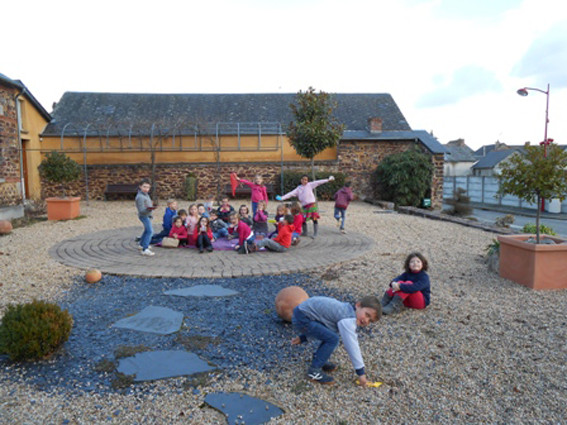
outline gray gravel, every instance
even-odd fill
[[[272,402],[287,412],[271,423],[293,424],[458,423],[566,423],[567,412],[567,291],[535,292],[488,272],[482,254],[495,235],[449,223],[395,214],[379,214],[374,206],[355,202],[347,212],[347,230],[364,233],[376,240],[373,250],[358,259],[312,273],[312,277],[322,279],[330,288],[347,291],[356,297],[368,293],[381,294],[390,279],[400,273],[404,258],[410,251],[419,250],[429,259],[432,284],[432,303],[425,311],[407,311],[397,316],[384,317],[360,343],[370,379],[385,382],[379,389],[363,389],[354,385],[352,367],[343,348],[337,350],[333,359],[342,366],[335,374],[337,385],[324,387],[304,381],[303,369],[285,368],[273,374],[243,369],[240,379],[227,379],[222,375],[214,375],[208,383],[195,389],[186,389],[185,378],[170,379],[154,384],[137,384],[130,394],[73,394],[39,391],[22,379],[8,380],[6,375],[16,373],[9,366],[0,371],[0,424],[24,423],[35,424],[140,423],[226,423],[222,415],[212,409],[201,407],[206,393],[213,391],[240,391]],[[84,233],[139,224],[131,202],[92,202],[81,206],[86,219],[66,222],[42,222],[0,238],[0,312],[9,303],[34,299],[61,300],[81,271],[57,264],[47,256],[47,250],[54,243]],[[323,224],[333,224],[331,203],[321,203]],[[306,362],[310,353],[303,352]]]

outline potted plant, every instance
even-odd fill
[[[79,206],[80,197],[66,197],[65,185],[78,180],[81,174],[81,168],[79,164],[64,154],[56,151],[52,151],[46,155],[45,159],[41,163],[39,167],[40,176],[46,181],[60,186],[61,193],[61,197],[51,197],[46,199],[48,215],[48,220],[65,220],[77,217],[80,213],[80,204]]]
[[[541,200],[553,198],[565,199],[567,192],[567,152],[557,145],[551,143],[538,146],[526,146],[523,151],[512,155],[502,166],[499,177],[500,183],[499,193],[514,195],[525,201],[536,205],[536,229],[535,240],[533,235],[515,235],[497,236],[500,243],[500,276],[514,281],[534,289],[554,289],[567,288],[567,245],[564,240],[546,235],[541,241],[540,228],[540,210]]]

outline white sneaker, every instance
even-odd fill
[[[143,247],[140,245],[138,245],[137,248],[140,252],[141,251],[143,250]]]
[[[143,250],[141,253],[142,255],[149,256],[153,256],[156,254],[148,248],[148,249]]]

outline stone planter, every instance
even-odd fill
[[[75,218],[80,215],[80,197],[66,197],[64,198],[54,197],[52,198],[47,198],[46,200],[47,206],[48,220],[67,220]]]
[[[567,243],[563,240],[552,236],[540,235],[541,238],[545,237],[553,240],[558,244],[552,245],[527,243],[526,240],[535,235],[502,235],[497,237],[500,244],[500,263],[499,272],[500,276],[533,289],[567,289]]]

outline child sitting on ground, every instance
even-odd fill
[[[312,363],[308,370],[307,375],[309,379],[322,384],[334,384],[334,378],[326,374],[336,369],[336,365],[327,361],[339,343],[339,333],[343,340],[343,343],[358,377],[359,386],[364,386],[368,383],[356,332],[357,326],[364,327],[371,323],[379,320],[381,316],[381,306],[379,300],[373,296],[362,297],[353,307],[350,303],[341,302],[332,298],[317,296],[308,299],[294,308],[292,318],[293,328],[299,332],[299,336],[292,339],[292,345],[300,344],[310,338],[322,341],[314,354]]]
[[[404,263],[404,273],[393,279],[389,284],[389,288],[385,293],[381,301],[383,313],[387,315],[397,313],[401,311],[405,308],[424,309],[430,304],[430,281],[427,273],[428,267],[428,263],[424,256],[417,252],[408,255]]]
[[[269,250],[277,252],[285,252],[292,245],[292,236],[294,229],[293,223],[294,219],[292,215],[288,214],[283,218],[285,219],[278,224],[278,233],[274,239],[265,238],[261,240],[255,241],[255,245],[249,247],[250,252],[254,252],[263,247],[267,248]]]
[[[188,233],[188,244],[195,247],[196,241],[194,237],[195,229],[198,223],[199,219],[198,209],[196,204],[191,204],[189,207],[189,213],[186,220],[186,224]]]
[[[200,203],[198,204],[197,205],[198,213],[200,217],[205,217],[209,218],[210,216],[209,212],[206,207],[205,204],[201,203]]]
[[[291,204],[290,211],[294,218],[294,231],[292,237],[292,244],[295,245],[299,243],[299,239],[301,230],[304,223],[304,218],[303,213],[300,202],[295,201]]]
[[[228,231],[228,224],[219,218],[216,210],[210,210],[210,220],[209,224],[211,229],[213,233],[213,237],[215,240],[224,237],[228,236],[229,232]]]
[[[173,220],[173,224],[168,236],[175,239],[179,239],[179,246],[183,246],[187,245],[188,237],[187,230],[183,223],[183,219],[179,216],[175,216]]]
[[[259,200],[256,212],[253,218],[253,229],[256,235],[267,236],[268,232],[268,213],[265,211],[266,207],[266,202],[262,200]]]
[[[185,227],[187,227],[187,217],[188,215],[186,210],[182,209],[180,209],[177,214],[177,216],[181,218]]]
[[[268,201],[267,190],[265,185],[263,183],[263,179],[261,175],[257,174],[254,179],[254,183],[247,180],[241,179],[236,176],[236,178],[239,182],[244,184],[250,187],[251,189],[252,216],[255,216],[257,209],[258,204],[262,199],[267,205]]]
[[[196,242],[196,245],[199,250],[199,253],[203,253],[205,248],[209,252],[213,252],[212,242],[214,238],[212,231],[209,224],[209,219],[206,217],[201,217],[195,229],[194,234],[194,238]]]
[[[234,208],[229,204],[229,198],[225,196],[221,199],[221,204],[217,210],[217,214],[219,218],[228,223],[229,221],[229,215],[233,213],[234,212]]]
[[[163,218],[162,229],[160,233],[153,235],[150,243],[155,244],[160,243],[164,237],[168,236],[172,227],[172,221],[173,217],[177,215],[177,201],[171,199],[167,200],[167,207],[164,214]]]
[[[238,244],[234,248],[237,252],[248,254],[248,245],[254,241],[254,234],[248,225],[244,222],[239,220],[239,218],[235,211],[229,217],[230,222],[228,230],[229,234],[229,238],[239,237]]]
[[[243,205],[240,206],[238,214],[239,214],[239,219],[240,221],[244,221],[248,226],[252,227],[253,225],[253,221],[249,215],[249,210],[247,206],[243,204]]]

